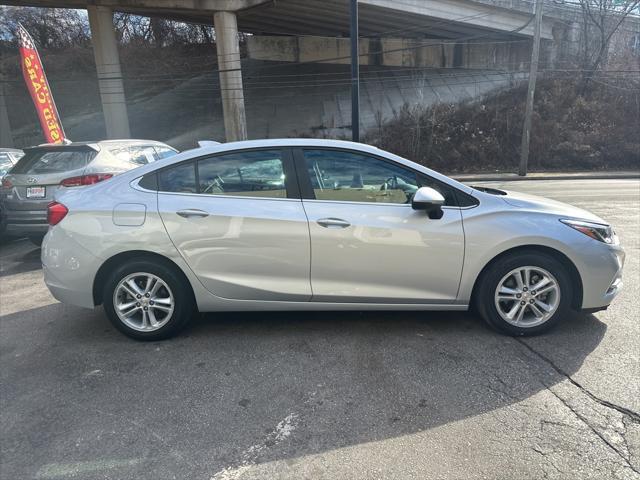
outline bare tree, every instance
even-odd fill
[[[83,16],[76,10],[69,9],[17,7],[1,6],[0,11],[0,40],[16,46],[15,34],[18,23],[22,24],[34,38],[37,44],[42,47],[57,50],[63,49],[74,46],[85,46],[89,44],[90,38],[88,23],[85,16]]]
[[[640,4],[640,0],[578,0],[582,11],[582,24],[583,34],[581,58],[583,72],[583,80],[586,85],[596,72],[605,66],[612,39],[623,23],[631,15],[636,14]]]

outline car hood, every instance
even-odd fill
[[[504,191],[506,195],[500,197],[509,205],[516,208],[552,214],[569,218],[579,219],[602,224],[609,224],[605,220],[590,212],[561,202],[538,196],[512,191]]]

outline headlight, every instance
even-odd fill
[[[566,225],[598,241],[609,244],[618,244],[618,239],[614,230],[610,225],[606,225],[595,223],[575,220],[561,219],[560,221]]]

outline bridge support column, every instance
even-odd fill
[[[219,11],[214,14],[214,23],[221,94],[225,129],[226,141],[246,140],[247,134],[240,56],[237,22],[236,13],[228,11]]]
[[[5,77],[0,74],[0,147],[10,148],[14,146],[13,137],[11,131],[5,97],[5,92],[6,88],[4,84]]]
[[[110,8],[92,5],[87,8],[99,85],[106,130],[106,134],[109,139],[130,137],[130,131],[119,56],[113,20],[113,14]]]

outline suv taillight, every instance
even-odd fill
[[[62,221],[68,212],[68,210],[66,206],[60,203],[54,201],[48,204],[47,209],[47,220],[49,225],[53,226],[57,224]]]
[[[5,188],[9,189],[13,187],[13,185],[11,181],[9,179],[5,178],[2,181],[2,187]]]
[[[95,184],[113,177],[113,174],[109,173],[103,173],[101,174],[91,174],[73,177],[68,178],[61,181],[60,185],[66,187],[84,186],[91,185]]]

